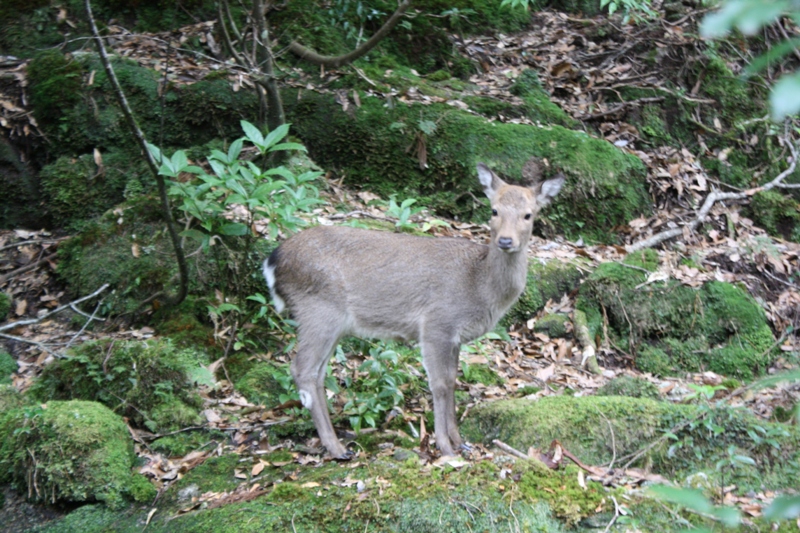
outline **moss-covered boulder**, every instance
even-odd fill
[[[564,294],[568,294],[578,286],[585,275],[580,266],[584,263],[580,260],[566,263],[558,260],[543,261],[536,258],[529,260],[527,282],[524,290],[519,299],[503,318],[500,324],[506,327],[515,323],[524,323],[542,309],[549,300],[559,301]]]
[[[542,127],[492,122],[443,104],[386,106],[384,100],[364,95],[360,107],[351,106],[346,113],[332,96],[306,92],[289,100],[288,114],[296,132],[304,140],[315,162],[344,174],[348,183],[369,188],[387,197],[391,194],[419,198],[421,203],[448,214],[463,217],[489,218],[485,205],[474,200],[480,193],[474,168],[482,160],[513,181],[519,181],[524,163],[533,156],[547,159],[555,170],[562,170],[567,176],[567,186],[542,216],[560,231],[572,236],[582,235],[595,239],[612,240],[612,228],[648,211],[650,203],[644,183],[644,166],[637,158],[623,153],[608,142],[558,126]],[[408,151],[409,145],[418,147],[414,153]],[[420,161],[424,150],[425,164]]]
[[[37,55],[28,66],[31,98],[38,123],[50,139],[49,150],[40,156],[51,157],[38,162],[45,164],[60,156],[76,157],[82,154],[92,154],[95,148],[102,153],[123,152],[129,155],[132,165],[140,160],[135,141],[116,103],[113,90],[96,54],[86,52],[64,55],[58,51],[50,50]],[[185,148],[204,144],[218,138],[232,140],[241,136],[240,120],[258,116],[258,98],[252,91],[235,92],[226,79],[203,80],[190,85],[169,85],[161,107],[158,87],[160,75],[129,60],[117,57],[111,60],[117,76],[140,126],[148,139],[156,140],[164,147]],[[95,73],[89,86],[90,71]],[[120,168],[125,169],[121,161]]]
[[[461,428],[464,436],[470,440],[487,443],[499,439],[518,449],[526,450],[530,445],[544,450],[555,439],[585,463],[599,465],[608,463],[614,456],[619,457],[638,451],[684,420],[699,415],[701,407],[691,405],[677,405],[649,399],[617,396],[597,396],[581,397],[560,396],[542,398],[536,401],[522,399],[491,402],[473,408]],[[675,439],[667,440],[650,450],[639,463],[671,479],[678,479],[701,470],[715,478],[721,475],[716,466],[716,461],[727,455],[728,446],[755,460],[755,465],[738,467],[735,472],[724,472],[726,483],[736,483],[743,487],[788,487],[796,485],[796,477],[800,472],[800,430],[790,425],[763,422],[745,409],[722,408],[710,411],[709,418],[679,430]]]
[[[246,397],[250,402],[264,405],[268,407],[273,407],[281,403],[280,396],[292,387],[292,378],[286,365],[281,366],[268,362],[257,362],[249,368],[245,374],[235,382],[236,390]]]
[[[652,383],[643,378],[632,376],[623,375],[614,378],[597,390],[596,396],[622,396],[634,398],[647,398],[656,400],[660,400],[661,396],[657,387]]]
[[[155,496],[155,489],[146,490],[145,484],[150,485],[144,478],[131,472],[134,460],[133,447],[128,428],[121,417],[99,403],[82,401],[54,402],[41,406],[25,407],[9,410],[0,419],[0,482],[10,483],[23,493],[37,500],[53,503],[58,501],[81,502],[101,501],[113,507],[121,506],[124,498],[136,494],[138,498],[146,500]]]
[[[54,224],[60,227],[81,220],[88,219],[101,214],[119,203],[126,197],[134,197],[152,188],[154,181],[143,160],[131,153],[116,150],[107,154],[97,153],[100,157],[99,164],[94,154],[86,154],[76,158],[63,156],[54,162],[43,167],[40,173],[40,183],[47,210]]]
[[[17,150],[4,136],[0,136],[0,228],[29,227],[41,227],[43,219],[43,214],[39,204],[40,194],[38,182],[35,172]],[[0,321],[4,320],[5,316],[0,308]]]
[[[695,290],[676,281],[645,283],[649,273],[657,269],[657,255],[651,250],[627,256],[623,263],[602,263],[581,285],[577,307],[585,312],[592,337],[603,332],[603,320],[607,317],[610,340],[618,346],[631,347],[636,353],[635,365],[641,370],[660,375],[673,375],[681,372],[710,370],[727,376],[748,379],[765,371],[775,355],[769,350],[775,341],[763,310],[744,288],[728,283],[712,281]]]
[[[30,393],[41,401],[77,399],[98,401],[126,416],[139,427],[146,427],[152,431],[174,429],[200,423],[199,410],[203,403],[193,384],[194,377],[201,375],[201,363],[207,363],[205,354],[186,349],[180,350],[167,340],[154,339],[147,341],[120,341],[102,340],[85,343],[69,351],[66,356],[48,365],[32,387]]]
[[[534,331],[546,334],[550,337],[564,337],[567,333],[567,325],[570,321],[568,316],[560,313],[554,313],[545,315],[536,321],[533,326]]]

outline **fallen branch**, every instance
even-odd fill
[[[53,253],[34,262],[14,270],[0,277],[0,285],[4,284],[8,280],[18,275],[28,271],[37,268],[41,264],[50,260],[56,257],[57,253]]]
[[[0,332],[31,324],[37,323],[65,309],[95,297],[108,288],[110,284],[105,284],[91,294],[61,306],[56,309],[36,318],[22,320],[11,323],[0,325]]]
[[[758,193],[775,188],[800,188],[800,184],[782,184],[783,180],[794,172],[797,165],[798,149],[796,145],[789,143],[789,148],[792,154],[788,168],[782,172],[769,183],[740,192],[723,192],[716,190],[711,192],[706,198],[695,218],[684,226],[664,231],[625,247],[627,252],[630,253],[649,248],[669,239],[680,235],[687,231],[692,231],[705,221],[711,209],[716,202],[724,200],[739,200],[748,198]]]
[[[289,45],[288,49],[297,56],[314,64],[331,68],[335,68],[354,61],[367,53],[379,43],[400,21],[402,17],[411,5],[412,0],[404,0],[393,14],[373,36],[358,48],[346,54],[338,56],[324,56],[294,41]]]

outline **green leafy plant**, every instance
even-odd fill
[[[619,11],[624,13],[623,22],[627,23],[631,16],[636,17],[642,17],[651,18],[655,16],[655,11],[652,10],[650,0],[601,0],[601,8],[607,8],[610,16]]]
[[[398,351],[384,343],[378,343],[370,347],[369,353],[370,357],[360,365],[356,379],[349,376],[345,379],[346,394],[349,398],[343,409],[344,414],[348,416],[351,427],[357,432],[366,426],[376,427],[388,412],[402,405],[404,401],[403,385],[410,382],[412,378],[405,369],[403,359]]]
[[[290,125],[283,125],[265,134],[248,121],[240,121],[245,136],[234,141],[225,152],[214,149],[207,158],[209,172],[191,163],[182,149],[167,158],[156,146],[148,145],[149,149],[160,165],[159,173],[171,179],[169,195],[179,202],[179,209],[185,214],[187,228],[181,236],[197,241],[202,251],[212,256],[218,270],[215,277],[224,292],[208,305],[208,311],[218,330],[223,331],[231,324],[238,337],[233,346],[237,351],[253,341],[247,338],[245,328],[235,327],[243,323],[258,321],[268,316],[268,299],[242,279],[241,272],[259,270],[252,262],[261,255],[257,246],[263,237],[256,231],[257,224],[263,226],[272,241],[280,234],[290,234],[299,230],[306,223],[296,214],[309,211],[320,202],[318,189],[314,184],[322,172],[308,171],[297,175],[283,165],[264,170],[254,161],[268,161],[271,155],[290,150],[305,151],[304,145],[284,141]],[[276,319],[268,318],[270,327],[280,327]],[[256,150],[245,151],[247,143]],[[193,178],[185,180],[187,174]]]
[[[705,38],[722,38],[735,29],[746,35],[755,35],[761,28],[772,24],[781,17],[788,16],[794,20],[795,24],[800,24],[800,4],[791,0],[726,0],[717,11],[706,16],[701,24],[700,33]],[[785,117],[800,112],[800,71],[785,74],[774,84],[770,97],[771,114],[774,121],[781,120]],[[745,73],[752,75],[775,63],[796,50],[798,38],[787,39],[775,46],[771,47],[767,52],[753,61]]]

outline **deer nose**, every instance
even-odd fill
[[[504,250],[512,248],[513,243],[512,238],[506,237],[500,237],[498,240],[498,246],[500,249],[504,249]]]

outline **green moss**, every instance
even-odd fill
[[[473,384],[480,383],[487,386],[496,386],[501,385],[505,382],[499,375],[486,364],[468,364],[462,361],[461,365],[462,373],[462,379],[464,382]]]
[[[542,217],[554,225],[557,231],[595,238],[612,238],[611,228],[649,210],[649,203],[643,181],[644,171],[640,161],[619,151],[607,142],[557,126],[545,128],[513,124],[490,123],[480,117],[439,104],[384,107],[382,99],[363,98],[361,107],[344,112],[331,97],[304,92],[301,98],[287,98],[289,119],[317,162],[344,174],[351,185],[365,186],[384,196],[418,197],[421,204],[452,215],[482,219],[488,216],[485,206],[474,201],[479,189],[474,173],[475,163],[484,160],[512,181],[519,180],[523,164],[532,156],[548,158],[554,170],[562,169],[568,175],[568,185]],[[416,135],[416,125],[421,119],[437,122],[437,131],[426,137],[427,169],[421,170],[418,162],[405,151]],[[391,128],[392,123],[404,123],[406,128]]]
[[[157,452],[162,453],[169,457],[182,457],[208,443],[223,442],[227,440],[227,436],[223,432],[216,430],[198,430],[192,431],[187,431],[174,434],[159,438],[150,444],[150,449]]]
[[[4,413],[13,409],[21,407],[26,403],[26,399],[12,384],[7,383],[5,384],[0,384],[0,413]]]
[[[143,191],[150,186],[152,180],[144,162],[138,154],[122,152],[114,152],[103,155],[103,167],[98,167],[92,154],[83,155],[77,158],[62,157],[41,169],[40,178],[48,212],[56,224],[63,226],[75,221],[86,219],[99,215],[122,201],[126,191]]]
[[[656,400],[661,399],[658,389],[654,384],[644,379],[631,376],[624,375],[614,378],[598,389],[596,394],[599,396],[622,396],[636,398],[648,398]]]
[[[534,259],[529,262],[526,286],[519,299],[500,322],[503,328],[515,323],[524,323],[542,309],[548,300],[560,300],[563,295],[569,293],[577,287],[585,275],[579,267],[583,265],[582,261],[566,263],[556,260],[545,261]]]
[[[0,292],[0,322],[5,321],[10,311],[11,307],[11,297],[4,292]]]
[[[280,367],[272,363],[258,362],[253,365],[241,378],[235,381],[235,388],[251,402],[271,407],[280,404],[279,396],[286,391],[284,386],[291,378],[288,370],[285,366]]]
[[[7,352],[4,349],[0,348],[0,385],[9,384],[11,383],[11,374],[17,371],[18,366],[16,360]]]
[[[178,490],[191,486],[197,486],[200,494],[208,491],[219,492],[228,491],[233,489],[241,482],[235,478],[235,470],[238,466],[239,462],[239,458],[235,455],[227,455],[219,457],[212,457],[208,459],[200,465],[188,472],[177,484]]]
[[[523,467],[519,485],[521,492],[534,501],[543,501],[547,502],[554,515],[566,522],[568,526],[574,526],[581,520],[598,512],[602,507],[606,498],[606,492],[600,483],[590,482],[582,487],[579,482],[578,477],[579,468],[571,465],[560,471],[547,471],[538,466],[528,465],[527,468]]]
[[[41,125],[52,131],[58,128],[62,116],[63,110],[71,108],[80,101],[83,82],[82,77],[85,71],[81,64],[64,56],[60,51],[51,49],[37,54],[27,66],[27,73],[30,86],[31,101],[37,121]]]
[[[800,203],[794,198],[772,190],[757,193],[752,197],[748,212],[755,223],[765,229],[772,235],[780,236],[788,240],[796,240],[794,236],[800,227]]]
[[[0,481],[9,482],[22,492],[29,494],[36,500],[54,502],[63,500],[77,502],[100,500],[113,507],[120,506],[124,497],[133,489],[138,494],[142,493],[142,482],[136,481],[130,471],[134,456],[128,429],[121,417],[113,413],[106,407],[94,402],[77,401],[63,402],[53,401],[42,407],[19,408],[6,413],[0,423]]]
[[[674,404],[647,399],[616,396],[600,396],[580,397],[558,396],[531,401],[524,399],[493,402],[473,408],[461,428],[466,439],[486,443],[499,439],[519,449],[535,446],[542,450],[555,438],[567,449],[588,464],[605,464],[614,456],[619,457],[639,450],[678,423],[697,414],[700,407]],[[715,462],[726,455],[727,446],[742,450],[755,459],[757,466],[725,473],[725,483],[738,483],[743,491],[748,487],[788,487],[795,483],[794,478],[800,471],[800,431],[789,426],[765,423],[744,409],[715,409],[708,420],[682,428],[676,439],[666,441],[647,452],[640,464],[673,480],[702,470],[713,479],[720,478]]]
[[[31,394],[42,401],[72,399],[97,400],[123,414],[140,427],[145,426],[152,431],[174,429],[199,423],[199,409],[202,404],[201,399],[191,386],[192,375],[205,359],[205,355],[191,350],[178,350],[168,341],[155,339],[148,341],[115,341],[103,340],[89,342],[72,349],[67,356],[48,365],[31,388]]]

